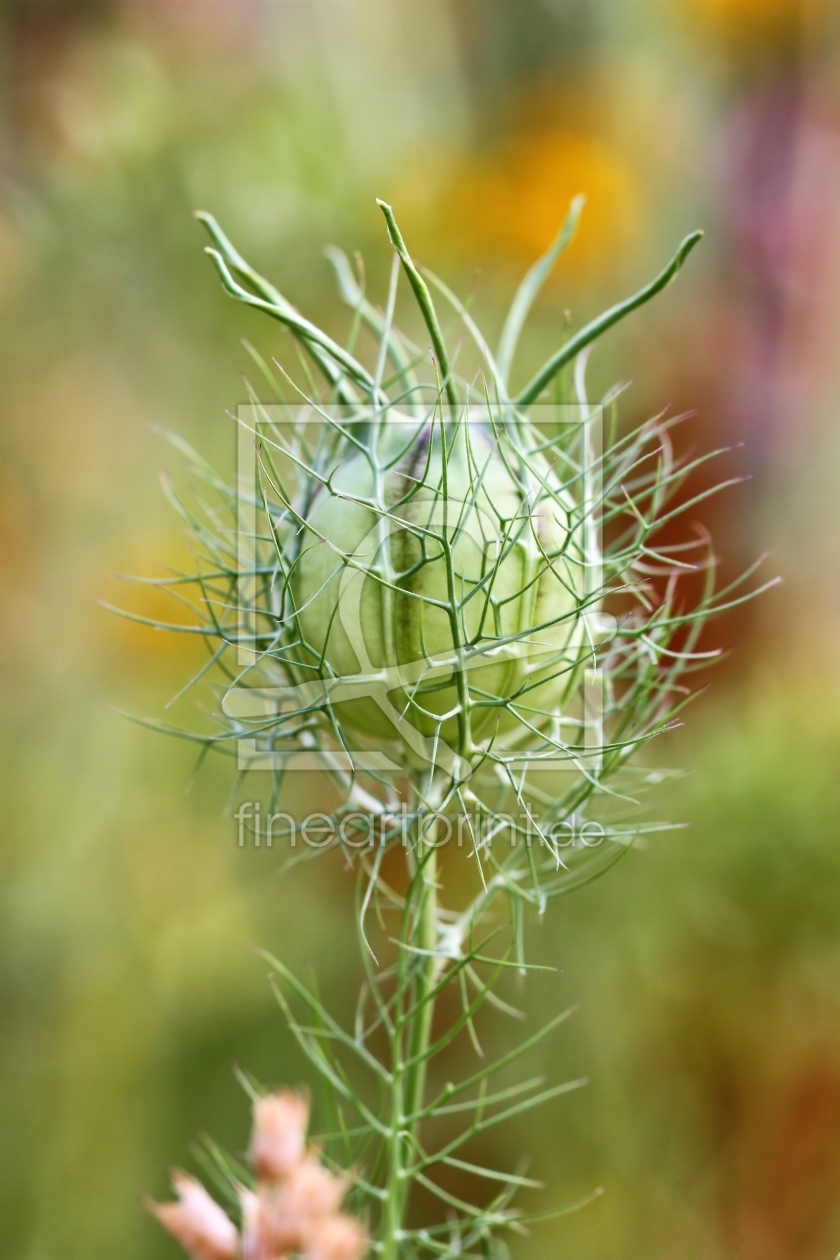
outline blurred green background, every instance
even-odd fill
[[[744,442],[722,469],[755,478],[705,511],[729,573],[766,546],[786,585],[714,632],[734,653],[659,757],[695,769],[662,801],[662,812],[692,825],[633,854],[603,881],[567,900],[533,936],[535,952],[563,970],[522,997],[534,1018],[574,1001],[582,1008],[541,1053],[546,1072],[591,1075],[590,1087],[498,1139],[502,1158],[529,1147],[553,1203],[605,1185],[597,1204],[514,1242],[517,1258],[830,1260],[840,1248],[840,689],[836,644],[840,612],[840,425],[840,122],[838,13],[828,0],[79,0],[4,0],[0,158],[0,360],[3,369],[0,504],[2,868],[0,1235],[9,1260],[165,1259],[179,1253],[140,1206],[204,1131],[236,1151],[247,1142],[247,1103],[230,1070],[235,1062],[270,1083],[308,1079],[271,998],[254,943],[318,972],[324,996],[343,1012],[358,978],[348,940],[353,881],[336,861],[277,877],[278,854],[239,849],[225,806],[233,779],[222,763],[206,766],[190,791],[191,750],[126,722],[115,709],[159,715],[194,663],[191,646],[106,615],[97,596],[155,615],[160,605],[110,578],[181,560],[188,544],[155,479],[178,460],[149,426],[173,427],[225,472],[233,467],[232,409],[244,398],[242,335],[284,354],[283,336],[222,296],[190,212],[212,209],[241,249],[309,314],[340,335],[349,327],[320,250],[327,241],[364,253],[373,292],[390,262],[375,196],[392,200],[412,250],[473,299],[482,322],[495,333],[519,274],[549,242],[573,193],[590,195],[582,230],[536,310],[522,375],[557,341],[567,307],[579,322],[657,271],[686,231],[703,225],[708,237],[674,287],[597,350],[595,383],[635,377],[624,415],[638,418],[665,405],[699,410],[687,441],[700,447]]]

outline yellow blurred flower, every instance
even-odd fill
[[[726,33],[747,35],[751,33],[787,36],[822,12],[828,11],[829,7],[825,0],[684,0],[690,13],[702,21]]]
[[[556,127],[522,133],[493,157],[479,157],[459,166],[449,202],[448,224],[455,243],[467,239],[476,253],[506,255],[519,262],[535,258],[551,244],[574,196],[584,192],[588,201],[578,234],[564,257],[563,273],[571,271],[588,274],[608,269],[616,256],[630,248],[637,239],[643,219],[641,185],[630,164],[604,138],[592,132]]]
[[[114,583],[105,593],[105,601],[126,611],[130,617],[109,616],[107,630],[110,641],[117,646],[121,653],[135,661],[147,661],[157,666],[167,661],[181,668],[186,664],[198,669],[208,657],[204,640],[194,633],[168,633],[144,622],[158,622],[167,625],[197,626],[199,619],[178,597],[181,588],[168,585],[174,571],[194,571],[195,557],[177,536],[164,535],[150,540],[136,540],[133,555],[124,566],[127,574],[140,576],[142,580]],[[161,555],[168,557],[172,570],[159,563]],[[131,620],[132,616],[146,621]]]

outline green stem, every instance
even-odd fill
[[[412,1006],[416,1012],[411,1015],[409,1041],[410,1047],[408,1059],[412,1065],[406,1073],[406,1103],[408,1116],[421,1111],[426,1075],[426,1053],[429,1047],[435,1003],[427,997],[437,982],[439,973],[439,959],[433,956],[417,957],[417,973],[412,996]],[[421,874],[423,885],[423,901],[419,917],[416,946],[432,955],[437,950],[437,871],[436,852],[432,847],[425,856]]]
[[[381,199],[377,199],[377,203],[383,212],[386,220],[390,241],[400,259],[411,287],[415,295],[432,341],[434,351],[437,357],[438,367],[449,404],[456,409],[458,405],[458,399],[450,369],[446,347],[429,289],[416,267],[408,251],[401,234],[391,207]]]
[[[687,256],[702,237],[703,231],[695,231],[684,239],[671,261],[652,282],[634,295],[611,308],[584,327],[552,356],[520,394],[516,400],[516,406],[520,409],[533,403],[566,363],[609,328],[653,297],[669,284],[681,267]]]
[[[431,1038],[435,1002],[429,996],[440,976],[440,960],[434,956],[437,948],[437,872],[436,849],[420,835],[421,819],[412,838],[414,848],[406,853],[416,904],[414,912],[405,914],[400,937],[401,953],[400,974],[410,969],[413,973],[406,987],[406,998],[393,1041],[393,1075],[390,1104],[390,1133],[381,1248],[382,1260],[398,1260],[402,1253],[401,1240],[410,1189],[410,1169],[416,1158],[415,1135],[419,1123],[417,1119],[406,1120],[422,1111],[425,1090],[427,1054]]]

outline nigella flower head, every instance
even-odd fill
[[[300,353],[290,371],[250,350],[273,401],[253,388],[237,416],[240,464],[232,486],[175,436],[171,439],[207,492],[195,505],[169,494],[197,541],[199,573],[173,573],[167,584],[191,617],[164,628],[204,637],[209,659],[187,687],[215,679],[215,729],[179,735],[236,758],[241,771],[270,770],[271,819],[285,819],[295,845],[297,821],[278,807],[288,776],[303,769],[329,779],[332,807],[318,842],[292,861],[340,848],[358,878],[355,930],[364,978],[351,1027],[345,1027],[280,959],[269,957],[277,1001],[324,1094],[323,1151],[307,1145],[308,1100],[288,1090],[256,1099],[249,1173],[218,1154],[240,1221],[238,1227],[191,1177],[175,1176],[178,1202],[152,1208],[194,1260],[361,1260],[369,1244],[383,1260],[508,1256],[502,1235],[580,1204],[525,1214],[513,1202],[520,1189],[540,1184],[490,1161],[484,1132],[584,1084],[493,1081],[572,1013],[562,1012],[494,1057],[481,1049],[485,1003],[502,1015],[523,1014],[496,993],[512,970],[525,980],[527,919],[612,867],[642,836],[668,828],[639,812],[640,795],[665,777],[635,755],[643,744],[669,730],[693,696],[692,677],[720,654],[701,640],[710,619],[759,593],[746,587],[756,567],[721,588],[711,542],[702,526],[679,532],[683,517],[729,481],[688,496],[684,486],[713,456],[680,457],[672,435],[686,417],[655,415],[634,426],[618,421],[619,385],[595,402],[587,394],[587,356],[600,335],[667,287],[702,234],[692,232],[653,281],[573,333],[561,329],[556,349],[530,379],[513,387],[517,349],[532,303],[576,228],[583,200],[576,199],[554,244],[525,276],[512,302],[497,349],[492,351],[469,310],[442,281],[413,262],[390,206],[380,203],[394,255],[385,304],[375,305],[343,253],[327,251],[353,320],[342,344],[314,324],[241,256],[211,215],[198,215],[213,240],[209,251],[228,294],[285,326]],[[470,887],[453,894],[438,850],[449,842],[468,849]],[[420,345],[396,324],[399,278],[404,277],[426,329]],[[459,335],[457,343],[439,317],[431,291],[446,304]],[[477,1059],[469,1068],[450,1048],[458,1038]]]

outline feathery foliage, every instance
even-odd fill
[[[509,383],[521,330],[540,287],[575,229],[583,201],[577,198],[554,245],[522,281],[494,356],[466,308],[439,279],[414,264],[390,207],[380,202],[395,257],[386,304],[374,306],[344,254],[328,250],[341,295],[354,314],[350,341],[341,346],[308,320],[242,258],[210,215],[198,215],[213,240],[208,251],[229,294],[284,324],[297,344],[305,387],[252,351],[261,384],[238,414],[243,452],[237,485],[228,485],[176,437],[207,497],[191,505],[167,490],[196,539],[201,560],[196,574],[172,574],[166,584],[191,617],[167,628],[204,637],[209,660],[189,685],[211,677],[220,696],[212,732],[179,734],[272,775],[274,809],[286,775],[312,767],[332,779],[342,802],[326,820],[327,842],[300,851],[296,861],[341,846],[358,871],[356,927],[365,977],[353,1028],[336,1023],[312,989],[271,958],[277,1000],[326,1092],[325,1157],[357,1170],[354,1195],[383,1258],[505,1256],[503,1236],[541,1218],[516,1209],[517,1190],[535,1184],[521,1172],[482,1166],[470,1156],[486,1131],[581,1084],[494,1081],[567,1017],[566,1011],[460,1080],[447,1077],[447,1053],[459,1036],[477,1043],[476,1016],[485,1003],[516,1016],[495,990],[509,969],[525,975],[524,916],[603,873],[653,824],[640,815],[639,794],[660,776],[633,759],[642,744],[671,727],[691,695],[690,676],[717,657],[699,646],[708,619],[752,597],[751,573],[721,589],[709,539],[697,529],[675,543],[673,525],[707,495],[680,499],[687,477],[710,456],[683,463],[674,456],[671,432],[680,419],[657,416],[626,433],[618,427],[618,389],[597,405],[586,398],[585,361],[594,339],[669,284],[701,234],[690,235],[655,281],[570,337],[517,395]],[[460,909],[448,904],[438,853],[455,835],[474,865],[474,889]],[[394,321],[399,276],[404,274],[429,334],[428,352],[400,331]],[[433,291],[458,335],[472,342],[483,367],[470,379],[459,373],[460,352],[437,312]],[[417,1224],[409,1202],[415,1185],[439,1202],[438,1216]],[[452,1172],[468,1174],[487,1191],[471,1203],[449,1188]],[[214,1151],[215,1171],[233,1190],[248,1173]],[[451,986],[461,1013],[440,1027],[435,1003]],[[362,333],[376,351],[364,362]]]

